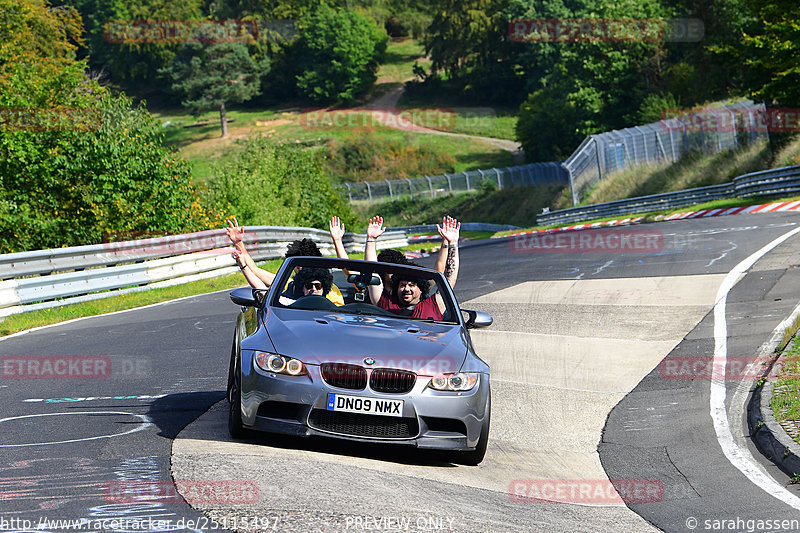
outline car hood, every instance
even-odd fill
[[[460,371],[467,352],[467,340],[460,325],[434,323],[389,317],[356,315],[332,312],[316,312],[288,309],[273,309],[273,313],[267,321],[267,331],[276,351],[280,354],[297,358],[308,364],[314,365],[329,362],[341,362],[374,367],[399,368],[425,375]],[[368,357],[375,361],[370,364]]]

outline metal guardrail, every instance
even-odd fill
[[[230,254],[232,250],[224,230],[220,229],[181,235],[95,245],[34,251],[0,255],[0,317],[16,313],[108,297],[130,292],[183,283],[237,272],[238,268]],[[306,237],[315,240],[324,255],[333,255],[335,251],[328,232],[310,228],[289,228],[265,226],[245,227],[245,243],[251,255],[258,261],[282,257],[289,242]],[[378,242],[379,248],[401,247],[408,244],[406,233],[399,231],[386,231]],[[363,252],[365,235],[349,233],[342,239],[347,252]]]
[[[736,177],[731,183],[639,197],[548,212],[537,215],[537,224],[541,225],[562,224],[623,215],[628,215],[666,209],[672,209],[720,199],[760,196],[770,197],[790,195],[800,193],[800,165],[748,174]]]
[[[497,224],[481,223],[461,223],[461,231],[495,231],[493,232],[519,229],[519,226]],[[429,224],[427,225],[422,225],[395,227],[389,228],[390,230],[401,231],[407,233],[437,232],[436,224]]]

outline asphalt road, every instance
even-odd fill
[[[797,214],[766,214],[663,223],[638,227],[662,233],[656,249],[549,253],[547,242],[491,242],[463,249],[457,294],[462,306],[483,309],[495,315],[495,326],[475,336],[480,352],[493,366],[494,416],[488,459],[478,467],[455,466],[437,457],[388,449],[280,439],[230,443],[224,428],[225,412],[212,406],[223,397],[235,309],[224,292],[51,327],[2,340],[0,350],[3,359],[0,482],[0,530],[64,531],[41,520],[85,519],[83,530],[151,530],[158,519],[162,530],[209,529],[217,525],[242,530],[271,530],[414,529],[468,531],[527,530],[593,531],[597,529],[686,531],[686,519],[695,516],[702,531],[706,520],[798,517],[797,510],[767,494],[723,456],[709,413],[709,379],[665,379],[658,369],[661,359],[714,354],[712,305],[725,276],[735,265],[773,239],[797,227]],[[729,354],[752,355],[800,299],[793,266],[797,237],[776,248],[734,287],[727,300]],[[613,497],[542,502],[515,497],[512,482],[588,481],[598,486],[606,480],[643,480],[664,492],[625,504]],[[163,498],[136,503],[124,497],[132,482],[145,480],[168,487],[173,476],[182,481],[237,480],[246,487],[258,486],[258,501],[237,505],[208,502],[190,506],[165,489]],[[730,379],[726,401],[729,417],[736,423],[738,382]],[[787,477],[766,467],[783,484]]]

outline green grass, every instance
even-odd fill
[[[215,166],[230,160],[246,139],[252,135],[264,135],[277,141],[299,144],[311,148],[321,148],[330,140],[351,137],[357,133],[356,127],[349,125],[340,127],[323,125],[319,115],[307,115],[296,112],[279,113],[275,111],[230,110],[227,114],[235,120],[229,126],[229,136],[224,139],[220,137],[218,114],[209,112],[196,118],[182,109],[178,110],[163,110],[153,114],[163,123],[169,123],[164,129],[167,145],[179,148],[183,157],[191,164],[195,181],[202,183],[210,178]],[[468,170],[497,167],[501,168],[514,164],[511,153],[481,141],[448,136],[407,132],[390,128],[367,121],[375,135],[400,141],[411,146],[425,146],[434,151],[451,154],[456,160],[454,171],[460,172]],[[362,115],[356,114],[356,123],[363,124]],[[205,125],[189,128],[184,126],[199,124]]]
[[[400,83],[414,77],[413,65],[416,60],[422,66],[431,62],[425,58],[424,46],[417,40],[410,38],[403,39],[393,39],[389,41],[384,62],[380,66],[377,73],[378,83],[385,82],[391,82]]]
[[[208,111],[196,117],[183,108],[153,110],[153,114],[164,126],[165,144],[180,150],[181,154],[192,166],[193,176],[198,183],[204,183],[212,176],[215,166],[229,161],[247,138],[254,135],[263,135],[281,142],[301,144],[312,149],[322,147],[329,141],[353,136],[364,122],[357,111],[352,122],[339,127],[321,124],[319,113],[303,113],[300,108],[287,108],[285,104],[259,110],[232,108],[227,110],[229,136],[222,139],[218,111]],[[368,119],[369,129],[379,136],[400,140],[409,145],[427,147],[437,152],[450,154],[456,159],[455,172],[478,169],[509,166],[514,163],[511,153],[479,140],[420,133],[411,133],[389,128]],[[368,99],[374,98],[413,77],[413,65],[416,60],[421,64],[427,64],[422,43],[413,39],[399,39],[388,42],[386,57],[378,72],[378,82],[369,96],[355,105],[359,107],[369,107]],[[456,108],[456,117],[453,124],[448,114],[441,130],[514,140],[515,110],[510,109],[497,111],[486,108],[460,110]],[[421,103],[418,107],[426,108],[443,107],[448,109],[453,106]],[[339,120],[343,119],[345,111],[340,109]],[[436,125],[426,120],[425,125]]]
[[[401,226],[440,223],[443,215],[448,214],[457,218],[462,222],[477,222],[518,225],[516,226],[532,225],[535,221],[535,214],[541,212],[542,208],[553,203],[563,192],[560,186],[542,187],[510,188],[496,191],[468,193],[464,192],[427,199],[418,196],[413,200],[405,197],[394,202],[388,201],[373,204],[361,203],[353,205],[355,211],[364,219],[374,215],[383,216],[386,226]]]
[[[794,336],[793,340],[787,344],[782,356],[783,365],[779,372],[773,391],[773,395],[770,401],[770,406],[778,422],[800,422],[800,337]],[[793,334],[797,332],[799,324],[796,320],[792,327],[789,331]],[[800,443],[800,436],[794,435],[794,440]],[[780,379],[782,375],[786,379]]]

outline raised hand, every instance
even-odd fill
[[[244,255],[245,251],[241,241],[234,244],[232,253],[231,255],[240,267],[244,261]]]
[[[345,227],[338,216],[334,216],[329,222],[329,229],[331,237],[334,241],[341,240],[345,232]]]
[[[376,240],[385,232],[385,228],[383,228],[383,218],[379,216],[375,216],[370,219],[369,224],[367,230],[367,238],[368,240],[372,239]]]
[[[235,217],[233,217],[232,220],[228,220],[229,227],[226,230],[227,235],[233,244],[235,245],[242,242],[244,237],[244,229],[238,225],[238,223]]]
[[[437,223],[437,230],[445,243],[451,244],[457,244],[459,239],[461,223],[449,216],[444,216],[443,218],[441,228]]]

